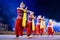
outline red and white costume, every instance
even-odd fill
[[[28,18],[26,26],[26,33],[28,36],[31,35],[32,27],[32,20],[31,15],[28,15]]]
[[[40,30],[40,31],[41,36],[44,32],[45,27],[46,27],[44,19],[42,17],[41,22],[40,27],[41,25]]]
[[[41,16],[38,16],[37,19],[36,30],[35,30],[37,35],[41,34],[40,33],[40,26],[41,20]]]
[[[48,35],[53,35],[54,34],[53,25],[53,24],[52,20],[49,20],[47,29]]]

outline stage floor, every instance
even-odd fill
[[[32,38],[28,39],[26,35],[21,36],[23,37],[19,36],[19,38],[16,38],[15,35],[0,35],[0,40],[60,40],[60,35],[48,36],[46,35],[35,37],[33,35],[30,36],[33,36]]]

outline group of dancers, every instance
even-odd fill
[[[16,37],[18,37],[20,36],[18,35],[23,36],[23,30],[26,29],[26,33],[28,38],[32,37],[30,36],[31,34],[38,35],[42,35],[43,34],[45,29],[47,29],[47,34],[49,35],[53,35],[54,33],[53,25],[53,21],[51,20],[49,20],[47,28],[46,27],[44,17],[43,18],[40,14],[37,18],[37,20],[35,15],[34,17],[34,12],[28,10],[27,7],[25,9],[25,5],[22,1],[20,4],[20,7],[17,8],[17,13],[18,13],[15,23],[15,31]],[[35,26],[34,22],[35,18],[37,21]],[[30,14],[29,13],[26,19],[26,17],[28,11]],[[28,18],[28,19],[27,20],[27,18]]]

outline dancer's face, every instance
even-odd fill
[[[25,6],[24,2],[23,4],[22,2],[20,5],[21,8],[24,8]]]
[[[41,19],[36,20],[39,22],[37,23],[41,23]]]
[[[49,25],[52,25],[52,22],[49,22]]]

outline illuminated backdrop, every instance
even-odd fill
[[[56,20],[56,24],[55,24],[57,28],[55,28],[55,30],[59,27],[60,27],[59,22],[60,24],[59,20],[60,21],[59,17],[60,19],[60,1],[50,0],[44,0],[46,1],[42,0],[0,0],[0,22],[5,24],[9,24],[9,30],[12,30],[14,26],[14,22],[16,18],[17,14],[17,12],[16,8],[19,7],[20,2],[24,1],[23,2],[25,3],[29,10],[34,11],[35,12],[35,16],[41,15],[46,17],[47,18],[46,21],[48,20],[51,18],[54,20]],[[58,26],[56,25],[57,23],[58,25]],[[59,28],[58,30],[60,30]],[[35,21],[35,23],[36,23],[36,22]],[[49,19],[48,19],[48,18],[49,18]]]

